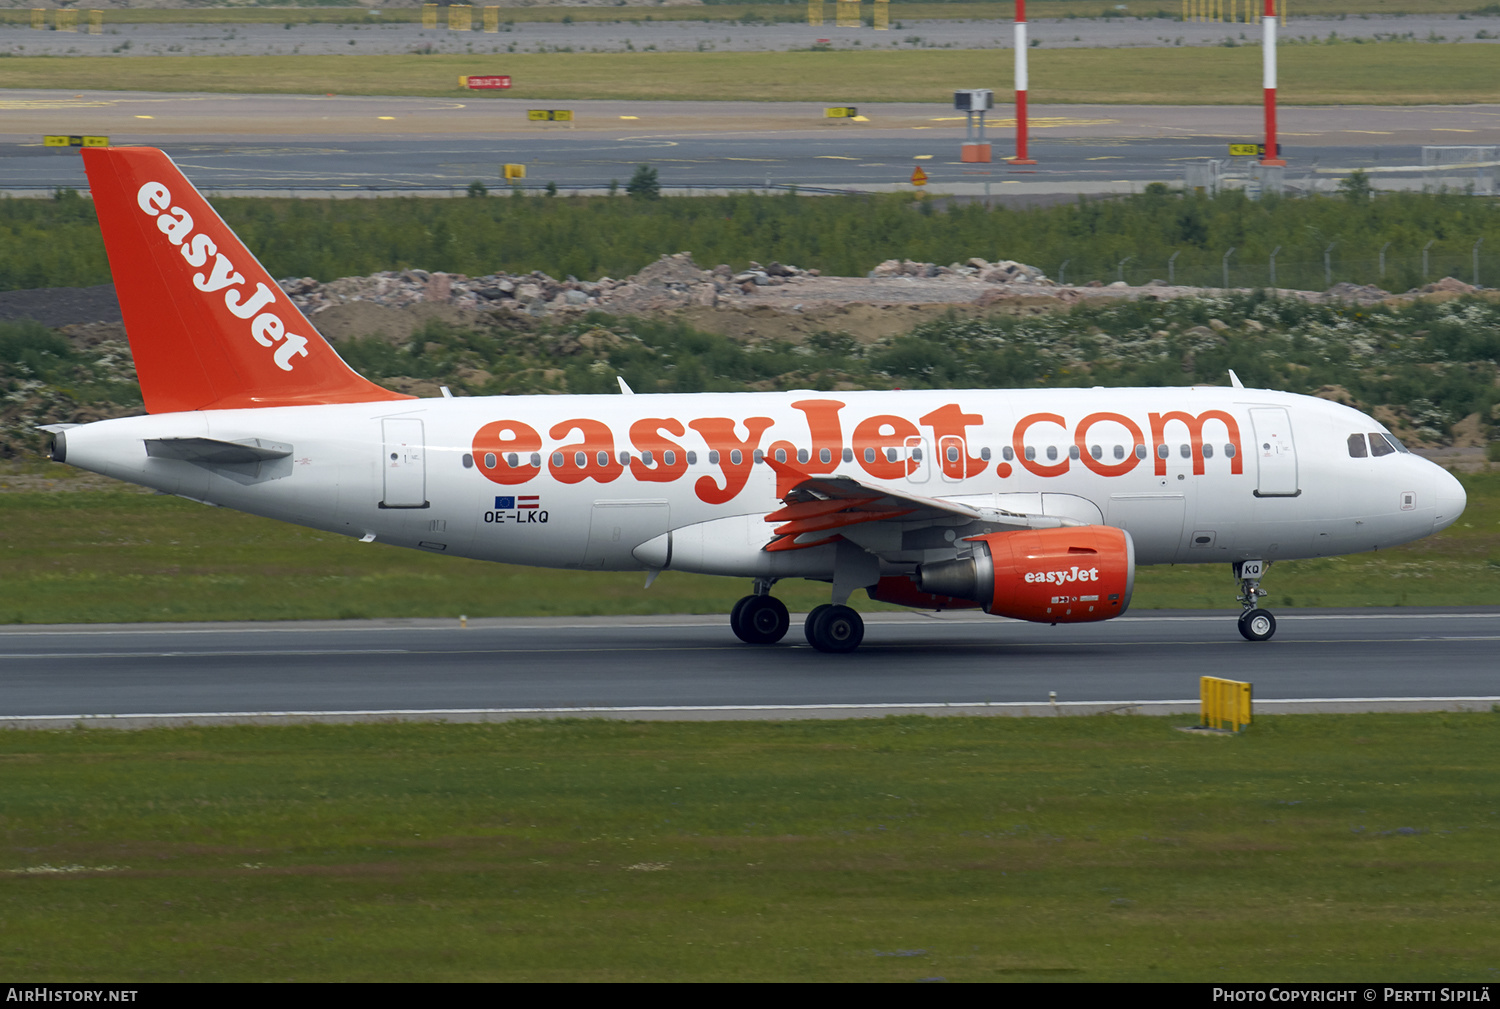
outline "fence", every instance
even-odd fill
[[[1182,286],[1213,288],[1276,288],[1321,291],[1339,283],[1374,286],[1397,293],[1450,277],[1478,287],[1500,285],[1500,249],[1486,254],[1482,239],[1460,243],[1431,241],[1424,247],[1397,249],[1389,242],[1385,248],[1354,250],[1340,246],[1281,248],[1270,250],[1179,250],[1164,254],[1102,256],[1081,251],[1076,256],[1065,252],[1053,263],[1036,263],[1054,280],[1075,285],[1125,283],[1136,287],[1155,280]]]

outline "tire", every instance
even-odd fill
[[[1248,641],[1265,641],[1274,636],[1276,629],[1276,621],[1274,615],[1268,610],[1257,608],[1243,613],[1238,621],[1238,629],[1242,636]]]
[[[748,595],[738,600],[734,605],[729,616],[732,632],[742,641],[746,643],[753,643],[743,622],[742,615],[745,607],[757,597]]]
[[[754,596],[748,598],[739,610],[739,624],[742,630],[737,631],[746,642],[752,644],[772,644],[780,641],[786,634],[790,624],[790,618],[786,607],[780,600],[770,596]]]
[[[831,608],[833,604],[822,604],[812,609],[808,614],[804,623],[804,631],[806,639],[809,645],[818,648],[815,632],[817,622],[826,611]]]
[[[815,621],[810,618],[809,640],[815,649],[829,653],[848,653],[856,649],[862,641],[864,630],[863,621],[858,612],[847,606],[831,605],[825,609],[820,607]]]

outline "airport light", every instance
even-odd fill
[[[1036,164],[1028,155],[1027,93],[1028,87],[1027,48],[1027,24],[1025,14],[1025,0],[1016,0],[1014,34],[1015,62],[1015,108],[1016,130],[1016,155],[1009,160],[1013,164],[1027,165]],[[1267,0],[1268,5],[1274,0]]]

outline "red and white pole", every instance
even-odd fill
[[[1277,140],[1276,117],[1277,67],[1276,58],[1276,44],[1277,18],[1275,12],[1275,0],[1265,0],[1262,22],[1263,30],[1263,83],[1264,105],[1264,151],[1260,164],[1268,166],[1283,166],[1287,163],[1280,158]]]
[[[1027,24],[1025,14],[1025,0],[1016,0],[1014,34],[1015,62],[1015,109],[1016,131],[1016,155],[1008,161],[1013,164],[1029,165],[1037,163],[1028,156],[1027,90],[1028,86],[1027,53]]]

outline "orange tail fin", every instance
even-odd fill
[[[381,388],[355,373],[320,335],[163,151],[144,148],[85,148],[82,153],[146,407],[150,413],[219,409],[399,400],[413,398]]]

